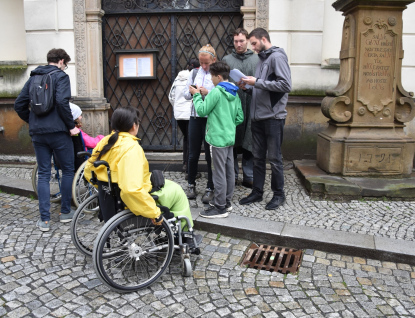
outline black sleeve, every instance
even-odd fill
[[[65,74],[65,75],[56,79],[57,80],[55,88],[55,97],[57,110],[59,115],[65,124],[69,131],[75,127],[74,121],[72,116],[69,104],[69,100],[71,97],[71,92],[69,76]]]
[[[31,77],[25,84],[23,88],[15,101],[14,108],[20,118],[26,122],[29,123],[29,118],[30,112],[29,107],[30,103],[29,88],[30,90]]]

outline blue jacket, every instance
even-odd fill
[[[45,66],[40,66],[31,72],[29,80],[27,81],[15,102],[14,108],[20,118],[29,124],[29,134],[31,135],[52,133],[59,132],[68,132],[75,127],[69,104],[69,100],[71,96],[70,80],[68,75],[64,71],[57,72],[51,75],[55,86],[54,103],[54,107],[51,112],[46,115],[38,116],[29,110],[30,102],[29,90],[33,75],[42,75],[57,69],[57,67],[53,65],[47,65]]]

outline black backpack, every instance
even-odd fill
[[[46,115],[53,109],[54,103],[54,91],[55,87],[51,74],[62,70],[55,70],[51,72],[43,75],[34,75],[31,83],[29,91],[31,111],[32,111],[38,116]]]

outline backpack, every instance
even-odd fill
[[[43,75],[34,75],[30,86],[29,93],[31,110],[38,116],[46,115],[53,109],[54,103],[54,92],[55,88],[53,80],[51,74],[62,70],[55,70]]]

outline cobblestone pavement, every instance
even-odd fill
[[[263,201],[246,206],[239,205],[239,200],[250,193],[250,189],[239,185],[235,187],[232,213],[242,216],[282,222],[290,224],[302,225],[310,227],[379,236],[410,241],[415,241],[415,201],[396,201],[368,198],[346,202],[338,202],[323,200],[318,200],[310,198],[293,169],[287,169],[285,173],[286,204],[275,211],[265,211],[265,204],[273,197],[270,188],[270,175],[267,176]],[[0,166],[0,176],[5,175],[11,178],[31,179],[32,167],[11,167]],[[190,200],[191,207],[204,207],[201,199],[206,187],[207,181],[202,172],[202,178],[196,180],[196,189],[199,195],[196,200]],[[178,172],[166,172],[165,177],[177,182],[186,190],[187,182],[184,177],[184,173]],[[30,157],[19,159],[30,161]]]
[[[204,237],[201,247],[202,255],[192,257],[193,277],[183,278],[180,274],[179,260],[175,258],[170,267],[170,271],[151,287],[134,293],[120,294],[111,291],[100,282],[95,275],[91,259],[80,254],[72,244],[70,236],[70,225],[58,223],[59,205],[52,204],[51,231],[43,233],[34,227],[39,214],[37,200],[0,192],[0,316],[17,317],[184,317],[388,317],[415,316],[415,267],[407,265],[327,253],[315,250],[306,250],[298,275],[285,275],[241,267],[239,263],[244,252],[251,242],[214,233],[200,232]]]

